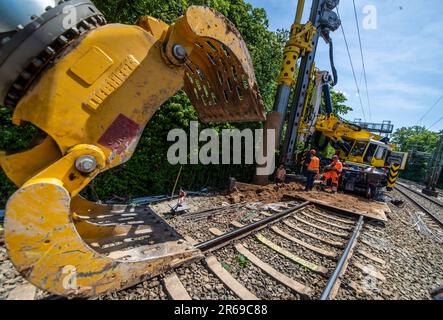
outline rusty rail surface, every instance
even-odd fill
[[[320,300],[328,300],[331,292],[340,276],[343,272],[345,266],[351,251],[354,245],[357,240],[364,223],[364,218],[362,215],[359,219],[351,237],[334,271],[327,284],[327,285],[320,298]]]
[[[419,192],[419,191],[413,189],[402,183],[397,182],[397,185],[399,185],[404,188],[426,199],[443,208],[443,203],[424,194]]]

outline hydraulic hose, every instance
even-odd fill
[[[332,87],[336,86],[338,83],[338,74],[337,70],[335,66],[334,55],[334,49],[333,42],[331,37],[330,36],[328,41],[329,43],[329,55],[330,61],[333,77],[333,82]]]

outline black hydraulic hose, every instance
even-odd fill
[[[349,242],[345,249],[344,253],[341,257],[333,274],[329,280],[326,287],[321,296],[319,300],[328,300],[328,299],[333,288],[342,272],[349,255],[359,234],[364,222],[364,217],[360,215],[360,217]]]
[[[324,139],[323,144],[320,144],[320,141],[323,136],[324,135],[320,132],[318,131],[314,133],[314,145],[317,150],[318,148],[318,151],[322,151],[326,150],[327,147],[331,140],[328,137],[324,136]]]
[[[332,87],[336,86],[338,83],[338,74],[337,70],[335,66],[334,55],[334,49],[333,42],[331,37],[330,36],[328,40],[329,44],[329,55],[330,61],[333,77],[333,82]]]

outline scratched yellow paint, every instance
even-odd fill
[[[232,103],[226,105],[234,110],[241,107],[252,109],[245,113],[250,121],[264,121],[264,108],[258,90],[249,52],[237,30],[221,15],[206,7],[192,7],[171,26],[154,18],[144,17],[139,20],[139,26],[112,24],[93,29],[59,56],[56,63],[46,70],[27,92],[14,110],[13,121],[17,125],[28,121],[47,134],[47,139],[30,150],[13,155],[0,152],[0,164],[13,182],[20,188],[8,201],[5,219],[5,242],[11,261],[23,276],[36,286],[56,294],[73,297],[88,297],[128,287],[162,271],[168,266],[200,257],[201,253],[185,244],[172,244],[175,251],[164,250],[163,255],[151,257],[148,253],[137,260],[112,259],[93,250],[92,242],[125,235],[129,231],[128,225],[104,226],[95,225],[82,218],[109,214],[113,208],[92,203],[77,195],[100,173],[122,164],[131,158],[146,124],[161,105],[178,91],[185,88],[185,65],[172,55],[172,47],[179,42],[186,49],[189,59],[196,58],[192,63],[213,74],[217,71],[205,55],[192,55],[198,44],[209,40],[225,45],[227,53],[238,66],[248,84],[251,99],[241,105]],[[94,156],[98,167],[90,174],[79,173],[74,162],[83,155]],[[120,137],[127,130],[132,130],[131,135]],[[123,252],[116,252],[116,256],[122,256]],[[209,84],[216,88],[218,82]],[[240,117],[237,121],[246,120]]]

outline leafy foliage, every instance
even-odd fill
[[[418,182],[423,183],[426,175],[426,173],[431,156],[437,145],[439,140],[439,133],[434,132],[427,130],[425,127],[416,126],[412,127],[404,127],[396,130],[392,137],[392,141],[401,152],[408,152],[410,156],[407,168],[401,175],[401,177],[407,179]],[[443,182],[438,185],[443,186]]]
[[[243,268],[247,268],[250,263],[248,259],[244,255],[240,254],[239,253],[236,257],[236,260],[240,267]]]

